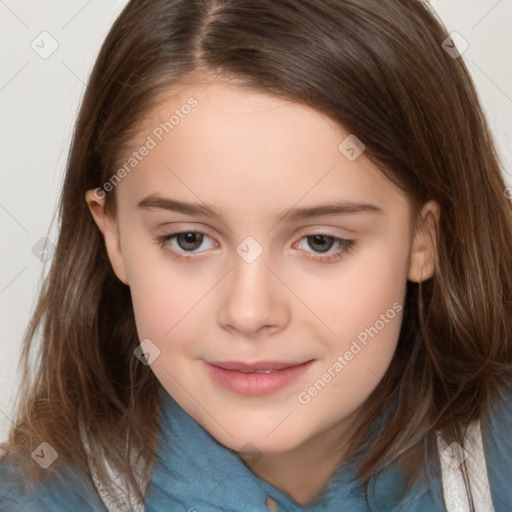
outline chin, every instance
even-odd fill
[[[218,442],[232,450],[247,453],[273,453],[286,452],[296,448],[306,441],[308,437],[305,432],[299,432],[293,428],[282,428],[278,433],[279,427],[273,432],[263,425],[253,424],[249,426],[245,423],[239,424],[231,423],[226,429],[231,433],[233,433],[232,437],[216,425],[212,430],[205,428]],[[241,434],[234,434],[236,432]]]

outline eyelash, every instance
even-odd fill
[[[305,238],[316,236],[322,236],[333,240],[334,243],[338,243],[340,247],[338,250],[327,257],[323,256],[315,257],[306,256],[307,259],[323,263],[332,263],[338,260],[354,250],[354,240],[349,240],[334,236],[327,233],[317,232],[316,233],[308,234],[301,237],[301,240]],[[186,230],[167,235],[163,235],[156,238],[157,243],[164,253],[169,254],[174,258],[178,260],[188,260],[194,257],[193,255],[186,256],[182,253],[177,252],[173,249],[169,248],[168,242],[174,238],[181,234],[197,234],[209,236],[199,231],[191,230]],[[318,255],[322,253],[314,253]]]

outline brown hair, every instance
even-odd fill
[[[133,356],[138,341],[129,289],[115,275],[107,257],[103,239],[84,201],[85,191],[101,186],[112,176],[139,124],[157,99],[174,85],[199,72],[212,72],[248,87],[305,104],[327,115],[366,144],[366,156],[379,166],[383,173],[406,193],[416,213],[427,199],[435,199],[441,207],[434,277],[420,284],[408,282],[404,319],[396,352],[388,371],[365,405],[362,425],[351,440],[351,453],[356,453],[367,438],[368,428],[387,405],[394,407],[374,445],[365,454],[358,475],[365,483],[393,461],[408,465],[408,475],[420,474],[414,456],[422,456],[424,447],[416,442],[425,434],[430,447],[435,432],[442,432],[448,442],[462,442],[462,430],[474,420],[485,417],[497,396],[512,379],[511,309],[512,271],[512,210],[493,141],[464,61],[449,55],[441,46],[449,34],[427,5],[419,0],[131,0],[116,20],[101,49],[84,95],[69,156],[59,210],[61,227],[55,254],[26,336],[23,354],[23,386],[20,391],[16,422],[10,434],[9,455],[14,462],[26,458],[41,441],[49,442],[65,462],[87,469],[86,455],[79,434],[79,419],[84,421],[100,471],[103,446],[112,464],[136,483],[128,455],[144,454],[146,482],[155,456],[159,421],[158,382],[152,371]],[[34,369],[28,357],[37,350],[35,339],[39,329],[42,338]],[[115,191],[106,196],[107,207],[115,211]],[[31,466],[31,477],[37,478],[36,465]]]

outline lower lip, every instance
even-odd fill
[[[269,373],[244,373],[233,370],[228,370],[206,363],[208,369],[213,379],[219,384],[225,388],[239,394],[250,396],[269,395],[285,387],[300,377],[308,371],[314,361],[312,360],[300,365],[286,368]]]

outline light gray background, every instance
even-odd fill
[[[0,315],[0,441],[5,439],[9,428],[13,394],[18,382],[17,367],[23,334],[34,306],[45,266],[32,250],[44,236],[56,241],[56,232],[47,233],[54,214],[63,177],[70,139],[84,86],[102,42],[115,18],[127,0],[53,0],[49,1],[0,0],[0,105],[1,113],[0,136]],[[512,58],[512,0],[432,0],[433,4],[450,31],[457,31],[470,45],[463,55],[470,69],[497,140],[507,181],[512,185]],[[49,51],[52,43],[59,46],[48,58],[42,58],[30,45],[35,45],[39,52]],[[42,31],[51,34],[41,36]]]

